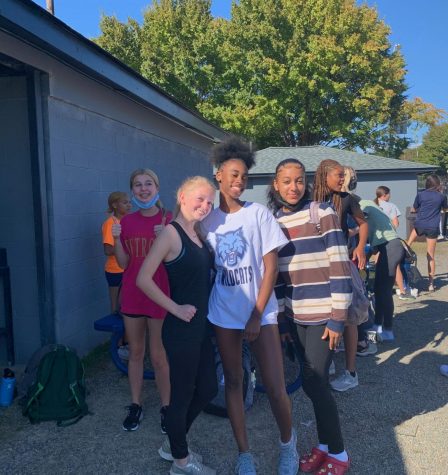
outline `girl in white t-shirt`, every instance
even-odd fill
[[[214,148],[212,155],[213,163],[217,169],[216,178],[219,184],[220,196],[219,206],[201,223],[204,236],[215,254],[216,277],[209,302],[209,320],[213,324],[224,369],[227,410],[239,451],[236,474],[252,475],[256,473],[253,459],[250,453],[246,429],[243,398],[242,340],[247,339],[258,362],[274,416],[280,431],[280,453],[278,473],[284,475],[294,475],[298,472],[299,459],[296,448],[297,438],[291,422],[291,405],[285,389],[281,344],[277,323],[278,306],[273,290],[277,275],[277,250],[288,242],[273,216],[265,206],[255,203],[241,201],[240,198],[247,185],[248,171],[254,163],[253,154],[248,145],[234,136]]]

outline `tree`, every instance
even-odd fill
[[[400,125],[411,120],[433,117],[437,110],[426,103],[406,100],[405,65],[400,49],[390,46],[388,26],[378,18],[376,10],[353,0],[241,0],[233,2],[231,20],[215,19],[210,14],[210,0],[154,0],[145,12],[143,25],[139,27],[129,19],[127,25],[104,16],[101,24],[102,34],[96,41],[188,106],[196,109],[209,119],[226,129],[255,141],[259,147],[282,145],[292,146],[322,144],[352,149],[357,148],[396,157],[409,145],[410,138],[399,133]]]
[[[448,165],[448,123],[445,123],[431,127],[423,139],[422,145],[417,149],[418,153],[416,159],[418,161],[438,166],[440,170],[445,174],[447,173]]]
[[[225,75],[221,80],[225,94],[198,106],[205,115],[221,123],[224,127],[255,139],[260,146],[273,145],[297,145],[330,144],[350,148],[359,147],[365,150],[373,148],[389,135],[388,126],[396,120],[405,101],[404,60],[399,50],[393,51],[388,39],[389,29],[378,17],[375,10],[364,5],[358,6],[354,0],[243,0],[233,5],[231,21],[226,25],[225,40],[218,51],[225,62]]]
[[[116,17],[102,15],[100,22],[100,28],[102,32],[101,36],[94,40],[97,44],[132,68],[139,72],[141,71],[142,58],[141,55],[141,28],[137,21],[129,18],[127,23],[120,22]]]
[[[146,9],[142,26],[136,29],[133,19],[126,24],[121,23],[113,17],[103,17],[100,25],[102,33],[96,42],[124,62],[132,66],[146,78],[159,86],[189,107],[197,109],[200,102],[206,100],[209,90],[209,85],[214,76],[214,65],[217,61],[215,50],[219,35],[214,34],[215,25],[220,22],[213,19],[210,10],[211,0],[153,0],[151,5]],[[133,35],[136,41],[130,46],[128,41]]]

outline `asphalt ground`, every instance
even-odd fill
[[[356,388],[335,395],[339,409],[345,442],[352,460],[351,474],[410,474],[414,475],[431,474],[444,475],[448,473],[448,379],[439,373],[439,365],[448,363],[448,242],[441,242],[437,248],[436,293],[421,292],[415,302],[401,301],[395,296],[396,312],[394,321],[395,341],[381,344],[376,355],[357,359],[360,385]],[[159,425],[159,404],[154,382],[144,381],[144,419],[139,430],[131,433],[123,431],[121,427],[129,397],[127,378],[114,367],[106,351],[102,349],[91,356],[87,369],[88,402],[92,415],[87,416],[75,425],[59,429],[52,421],[32,426],[22,414],[17,400],[8,408],[0,408],[0,474],[168,474],[170,463],[160,460],[157,450],[162,440]],[[228,420],[201,413],[189,435],[190,447],[202,454],[206,463],[223,475],[232,474],[237,451]],[[259,475],[275,475],[278,454],[278,433],[265,395],[256,394],[254,406],[247,412],[247,423],[251,446],[257,461]],[[293,421],[298,433],[300,454],[307,451],[316,443],[315,423],[311,403],[300,389],[292,395]],[[426,277],[426,262],[423,244],[417,243],[418,267]],[[335,356],[337,370],[343,370],[344,352]]]

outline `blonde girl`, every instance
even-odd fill
[[[145,352],[146,329],[149,333],[150,357],[154,369],[156,383],[161,399],[161,428],[164,433],[163,419],[169,400],[170,387],[169,382],[169,369],[161,338],[161,328],[167,311],[147,297],[136,285],[136,279],[144,260],[157,236],[167,222],[171,221],[171,214],[163,208],[159,195],[159,179],[151,169],[137,169],[130,175],[131,201],[139,210],[124,217],[120,223],[113,224],[112,231],[115,243],[114,248],[118,263],[124,270],[121,295],[121,311],[123,315],[126,334],[128,339],[129,349],[128,375],[131,392],[131,403],[128,407],[128,413],[123,423],[123,429],[127,431],[137,430],[143,416],[141,397],[143,378],[143,364]],[[169,295],[168,277],[163,266],[159,266],[153,278],[165,294]]]

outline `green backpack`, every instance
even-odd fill
[[[39,363],[36,380],[29,389],[24,402],[23,415],[29,417],[31,423],[37,423],[43,421],[56,420],[59,427],[73,424],[80,420],[83,416],[89,413],[87,405],[85,401],[86,391],[83,366],[75,351],[63,345],[55,345],[54,349],[43,356]]]

